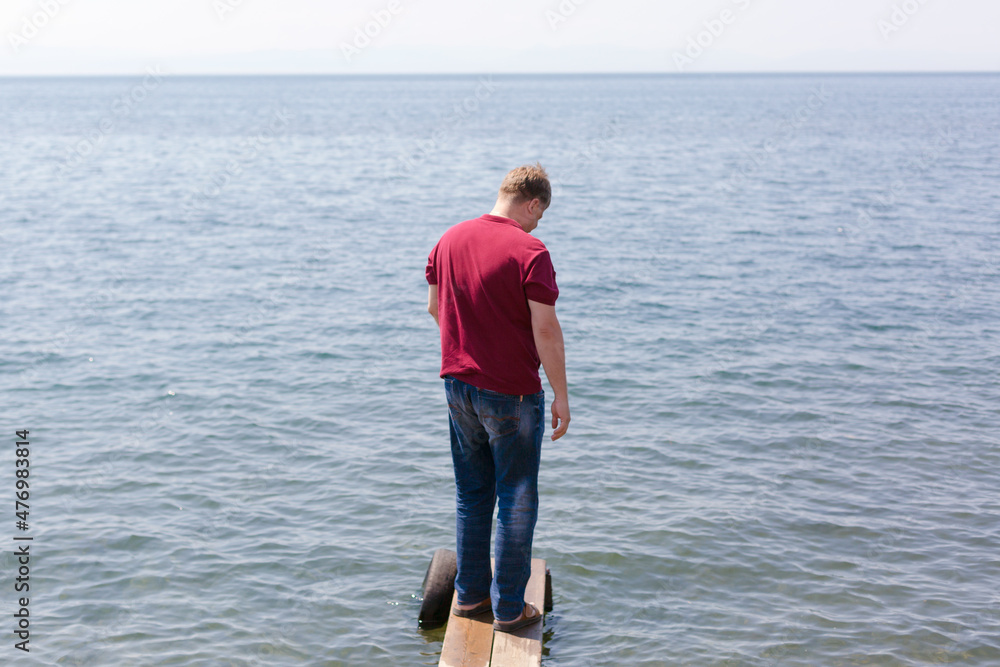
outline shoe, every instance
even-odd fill
[[[524,611],[520,617],[514,620],[506,622],[494,619],[493,626],[495,631],[505,632],[509,633],[538,622],[543,618],[542,614],[532,603],[525,603]]]
[[[492,603],[490,598],[488,598],[469,609],[460,609],[457,607],[452,607],[452,614],[459,617],[468,618],[476,616],[492,610]]]

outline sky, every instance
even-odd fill
[[[987,0],[484,0],[461,2],[450,0],[3,0],[0,10],[0,75],[66,75],[133,74],[154,66],[170,74],[361,73],[652,72],[680,73],[838,71],[1000,71],[1000,1]]]

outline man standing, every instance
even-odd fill
[[[540,362],[555,394],[552,404],[552,441],[565,434],[570,420],[562,331],[554,310],[559,291],[546,245],[531,235],[551,200],[551,185],[541,165],[519,167],[506,174],[492,213],[451,226],[430,253],[426,270],[429,292],[428,310],[440,327],[442,361],[440,376],[444,379],[449,412],[450,436],[456,483],[457,525],[457,604],[452,613],[467,617],[493,610],[495,630],[509,632],[541,620],[543,612],[522,599],[530,574],[532,538],[538,511],[537,482],[544,425],[544,396],[538,372]],[[492,518],[495,504],[499,504],[495,550],[495,577],[491,576],[489,556]]]

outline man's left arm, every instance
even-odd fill
[[[430,284],[428,292],[428,311],[433,317],[438,326],[440,327],[438,312],[438,286],[434,284]]]

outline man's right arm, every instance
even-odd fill
[[[552,426],[554,430],[551,439],[556,440],[566,433],[570,419],[565,363],[565,352],[562,331],[553,305],[548,305],[528,299],[533,335],[537,351],[548,380],[555,394],[552,404]]]

